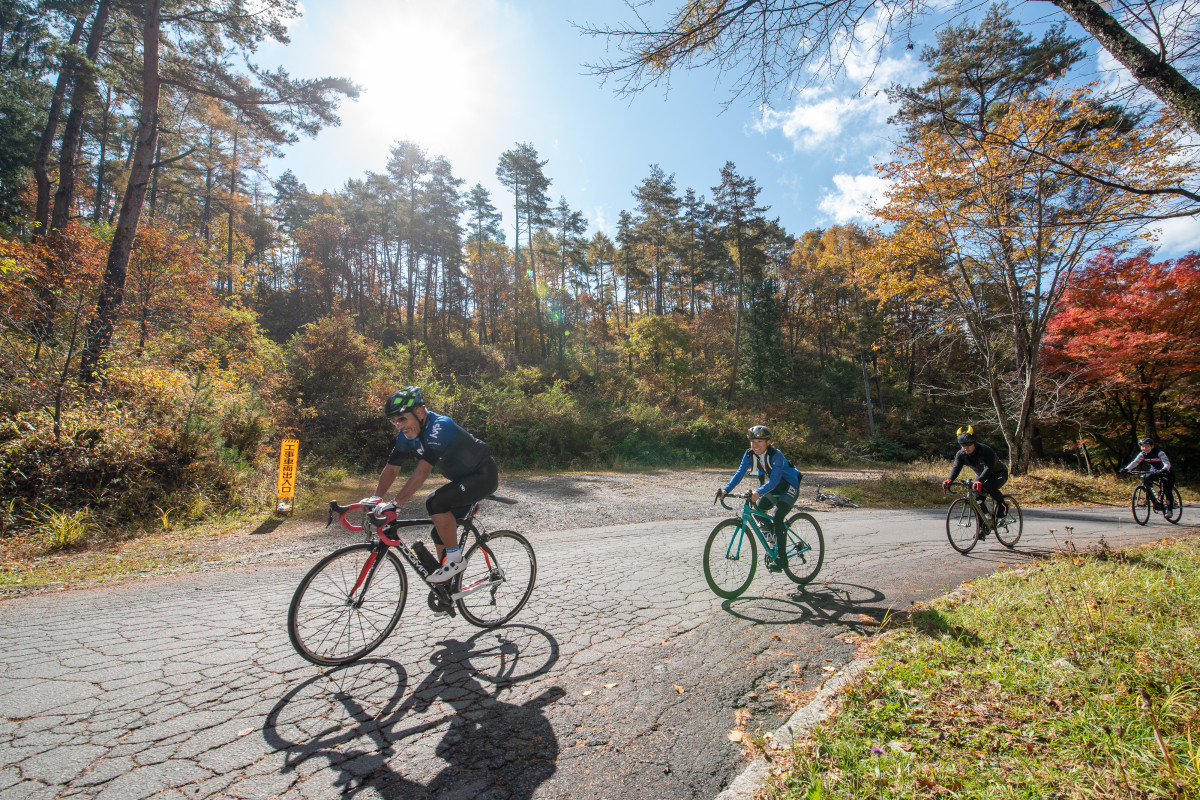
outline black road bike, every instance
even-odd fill
[[[1147,524],[1153,511],[1160,512],[1169,523],[1177,524],[1182,516],[1183,503],[1177,488],[1173,486],[1169,504],[1164,492],[1161,471],[1121,471],[1127,474],[1140,478],[1149,477],[1149,481],[1145,481],[1133,489],[1131,497],[1131,511],[1136,523],[1143,526]]]
[[[1020,538],[1023,528],[1023,517],[1019,502],[1011,495],[1004,493],[1003,497],[1007,510],[1006,516],[997,518],[993,498],[975,492],[968,481],[958,480],[953,483],[965,490],[964,495],[954,500],[948,509],[946,525],[948,539],[953,548],[963,554],[970,552],[987,533],[994,533],[998,541],[1007,548],[1013,548]]]

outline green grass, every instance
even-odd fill
[[[1019,572],[1002,572],[969,585],[960,596],[939,600],[905,616],[875,642],[874,658],[863,679],[842,695],[835,716],[793,747],[768,789],[770,797],[803,800],[826,798],[1161,798],[1196,800],[1200,789],[1200,539],[1165,541],[1130,551],[1061,556]]]
[[[1041,465],[1026,475],[1011,477],[1001,491],[1017,496],[1023,506],[1032,507],[1071,505],[1127,505],[1137,480],[1129,477],[1107,474],[1091,477],[1067,468]],[[866,507],[933,507],[949,504],[950,498],[941,491],[941,483],[949,474],[950,462],[926,461],[884,470],[880,477],[839,484],[831,489]],[[1200,496],[1188,487],[1177,484],[1184,502],[1195,502]],[[968,469],[959,479],[972,478]]]

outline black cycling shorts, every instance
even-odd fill
[[[430,515],[449,512],[460,518],[466,514],[474,503],[496,491],[498,487],[498,469],[494,459],[489,457],[484,468],[479,471],[449,482],[436,490],[427,498],[426,509]]]

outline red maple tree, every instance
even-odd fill
[[[1171,392],[1200,378],[1200,253],[1194,252],[1176,260],[1151,261],[1152,251],[1146,250],[1127,258],[1119,258],[1117,253],[1106,251],[1092,259],[1075,274],[1063,298],[1060,313],[1050,322],[1044,355],[1047,368],[1071,374],[1077,381],[1123,395],[1138,405],[1145,414],[1146,433],[1157,437],[1156,406]],[[1180,401],[1196,400],[1192,393],[1180,392]]]

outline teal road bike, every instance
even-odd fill
[[[819,525],[811,515],[801,512],[793,514],[786,519],[783,539],[777,543],[773,534],[773,512],[758,510],[748,491],[744,496],[740,515],[720,522],[709,535],[704,550],[704,572],[707,583],[713,592],[722,598],[733,599],[745,592],[754,577],[758,563],[758,543],[763,545],[766,565],[770,571],[782,571],[795,583],[803,585],[815,579],[822,566],[825,549],[823,535]],[[721,497],[721,505],[731,511],[736,510]]]

